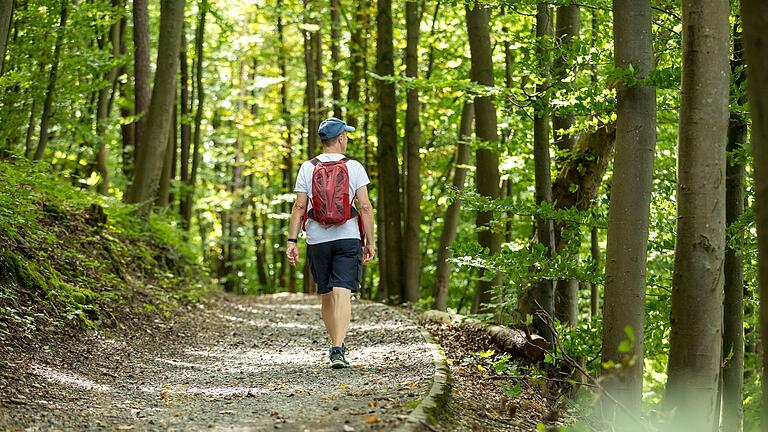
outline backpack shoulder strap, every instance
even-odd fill
[[[339,161],[345,162],[345,163],[349,161],[350,159],[346,157],[343,158]]]
[[[320,162],[320,160],[316,157],[312,159],[309,161],[313,164],[311,165],[317,166]]]

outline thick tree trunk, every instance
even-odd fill
[[[650,204],[656,137],[656,104],[654,87],[638,85],[629,86],[621,82],[617,87],[616,153],[614,163],[609,210],[605,270],[604,316],[602,360],[624,365],[619,375],[615,369],[603,369],[607,391],[631,412],[639,412],[641,399],[646,276],[646,258]],[[647,77],[654,65],[652,38],[652,16],[650,0],[614,0],[614,31],[615,67],[620,68],[634,67],[639,79]],[[626,427],[637,427],[606,398],[603,402],[601,415],[606,422],[615,420]],[[628,339],[625,327],[630,327],[634,335],[634,344],[628,352],[619,351],[620,342]]]
[[[434,293],[435,301],[434,308],[443,311],[447,308],[450,280],[451,265],[448,261],[450,248],[456,236],[459,221],[461,200],[457,198],[447,208],[437,253],[436,289]],[[466,166],[469,162],[469,147],[466,140],[470,137],[472,130],[472,124],[474,120],[474,105],[470,102],[465,102],[462,112],[457,140],[456,161],[452,185],[459,191],[464,191],[466,176]]]
[[[677,219],[671,314],[670,348],[665,406],[674,412],[671,422],[678,428],[701,431],[714,430],[719,414],[716,410],[722,345],[723,276],[725,229],[725,157],[729,94],[729,4],[727,0],[683,0],[683,52],[678,155]]]
[[[202,151],[202,121],[204,113],[205,90],[203,84],[203,71],[205,24],[207,11],[208,7],[207,0],[202,0],[199,7],[199,14],[195,40],[195,90],[197,101],[194,123],[193,145],[192,164],[188,182],[185,186],[186,194],[182,202],[182,216],[184,223],[184,227],[188,231],[191,225],[191,218],[197,177]]]
[[[133,0],[133,30],[134,52],[134,114],[140,116],[134,127],[134,140],[133,159],[131,165],[135,169],[147,122],[147,111],[150,105],[151,90],[150,85],[150,50],[149,27],[148,0]]]
[[[14,0],[3,0],[0,4],[0,77],[4,74],[5,68],[5,60],[13,13],[14,11]]]
[[[723,370],[721,405],[721,432],[738,432],[742,430],[743,404],[744,351],[744,304],[743,261],[740,251],[734,249],[726,242],[724,262],[724,293],[723,350],[722,354]],[[733,157],[726,166],[726,227],[730,226],[740,218],[744,211],[744,188],[745,166],[738,157]],[[747,121],[738,110],[732,110],[729,118],[727,153],[731,154],[744,148],[747,138]],[[738,20],[733,27],[733,59],[731,63],[731,73],[736,74],[736,89],[744,83],[745,75],[741,70],[743,63],[743,50]],[[738,245],[743,243],[743,232],[739,232],[733,239]],[[737,100],[739,105],[746,104],[746,97],[742,96]]]
[[[417,88],[407,90],[407,101],[405,133],[406,160],[407,168],[405,191],[406,195],[405,233],[404,256],[404,266],[405,300],[412,303],[418,302],[420,290],[421,266],[420,241],[421,227],[421,176],[420,147],[421,137],[419,92]],[[420,18],[419,3],[412,1],[406,1],[406,18],[407,41],[406,50],[406,77],[418,78],[418,49]]]
[[[768,8],[763,0],[741,0],[741,15],[743,20],[745,57],[748,70],[747,76],[748,92],[752,121],[752,145],[754,160],[754,178],[757,236],[759,256],[758,270],[759,290],[759,326],[763,348],[768,346],[768,35],[765,31],[768,27]],[[768,390],[768,355],[762,355],[761,360],[762,377],[761,384],[763,395],[760,413],[763,431],[768,430]]]
[[[48,125],[51,114],[53,100],[55,92],[60,58],[63,44],[64,30],[66,26],[69,10],[69,0],[61,0],[61,7],[60,20],[58,28],[54,51],[49,77],[48,85],[46,91],[40,125],[39,139],[36,151],[33,160],[41,160],[44,154],[47,145],[48,135]]]
[[[161,11],[160,32],[157,65],[151,101],[147,117],[146,129],[141,142],[137,161],[134,181],[130,196],[129,202],[143,204],[149,210],[146,204],[153,201],[156,196],[169,135],[175,97],[176,81],[182,26],[184,15],[184,0],[166,0]]]
[[[381,262],[385,261],[384,267],[379,269],[382,275],[386,271],[385,281],[387,285],[384,291],[389,295],[397,294],[401,300],[405,300],[403,289],[403,262],[402,219],[399,168],[397,153],[397,119],[395,86],[393,82],[377,81],[379,110],[377,134],[378,138],[378,148],[379,212],[383,211],[383,225],[379,224],[385,230],[385,239],[384,250],[380,251]],[[394,76],[393,28],[391,0],[379,0],[377,4],[377,56],[376,73],[381,76]]]
[[[578,5],[565,5],[557,7],[557,15],[555,36],[562,53],[554,59],[553,69],[555,81],[566,83],[570,65],[565,53],[573,43],[574,38],[578,38],[580,30],[580,9]],[[574,278],[564,280],[559,280],[556,285],[555,300],[555,316],[562,322],[568,323],[572,326],[576,326],[578,322],[578,303],[579,281]],[[575,114],[555,112],[552,117],[554,143],[561,156],[555,160],[558,165],[562,165],[567,156],[563,156],[574,147],[576,140],[575,136],[567,131],[575,125]],[[562,239],[561,232],[564,227],[559,224],[555,224],[555,241],[558,246]],[[568,94],[571,90],[569,85],[565,84],[563,90]]]
[[[339,29],[340,25],[339,12],[339,4],[340,0],[330,0],[330,11],[331,17],[330,40],[331,62],[332,105],[333,103],[333,116],[337,118],[343,118],[341,102],[341,92],[339,64]]]
[[[468,33],[472,63],[469,76],[473,82],[490,87],[494,87],[494,79],[489,27],[489,9],[477,1],[465,7]],[[476,149],[477,176],[476,181],[478,194],[494,199],[499,198],[499,157],[497,152],[486,148]],[[475,119],[475,134],[479,140],[490,143],[498,141],[496,111],[490,97],[482,96],[474,99]],[[501,246],[501,237],[499,233],[493,232],[489,229],[489,224],[493,218],[493,211],[477,211],[476,224],[478,232],[478,242],[493,255],[499,254]],[[497,273],[491,281],[479,280],[472,308],[473,313],[487,310],[486,304],[490,303],[493,288],[501,285],[501,274]]]
[[[553,35],[552,11],[548,3],[540,2],[537,5],[536,23],[537,53],[539,60],[539,66],[544,78],[544,82],[537,85],[538,100],[534,115],[534,152],[535,184],[535,199],[538,206],[552,203],[552,188],[550,164],[550,148],[549,117],[547,113],[549,102],[545,94],[546,88],[549,84],[549,71],[551,64],[547,39]],[[540,311],[554,317],[554,283],[551,279],[541,278],[533,289],[533,298],[536,303],[536,314],[533,321],[533,326],[539,334],[549,341],[553,342],[553,335],[548,323],[539,316]],[[554,225],[551,219],[536,217],[536,230],[538,242],[546,248],[548,256],[552,256],[555,250]]]

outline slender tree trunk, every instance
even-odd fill
[[[591,255],[592,259],[595,264],[595,272],[598,273],[599,271],[601,259],[601,255],[599,243],[599,235],[597,227],[592,227],[590,235],[591,245]],[[595,283],[590,283],[590,317],[597,317],[600,309],[600,298],[599,285]]]
[[[111,103],[113,99],[113,93],[116,88],[117,73],[118,69],[114,66],[106,73],[105,80],[110,84],[99,90],[98,95],[96,123],[96,134],[99,139],[98,149],[96,155],[96,166],[101,178],[97,188],[98,192],[102,195],[108,195],[110,182],[107,156],[106,141],[106,127],[105,123],[108,119],[111,108]],[[111,25],[108,37],[111,48],[111,57],[115,60],[120,54],[121,21],[118,21]],[[112,0],[112,6],[116,7],[120,5],[120,1]]]
[[[122,145],[121,154],[122,158],[121,169],[125,177],[130,181],[133,176],[133,158],[135,142],[135,123],[121,122],[120,128],[121,128]],[[123,17],[120,24],[119,45],[119,55],[124,58],[127,53],[126,37],[127,31],[127,18]],[[127,104],[123,103],[118,105],[120,112],[120,116],[124,119],[133,115],[133,109]],[[129,85],[121,79],[117,87],[120,95],[127,99],[128,95],[127,89]],[[119,77],[127,74],[128,67],[126,63],[122,63],[118,69],[117,76]]]
[[[188,222],[184,217],[184,210],[186,205],[186,200],[190,199],[190,191],[187,187],[190,177],[190,153],[192,137],[192,131],[190,122],[191,104],[189,88],[189,74],[186,31],[185,24],[182,29],[179,57],[180,67],[180,73],[179,77],[180,81],[180,148],[179,179],[181,184],[185,186],[181,188],[179,200],[179,211],[182,218],[182,222],[184,229],[188,229]]]
[[[412,303],[418,302],[420,290],[421,266],[420,241],[421,227],[421,179],[420,146],[421,137],[419,91],[414,88],[407,91],[407,101],[405,133],[405,144],[407,156],[406,192],[405,236],[407,240],[404,245],[404,266],[405,300]],[[406,28],[407,32],[406,59],[406,77],[418,78],[418,49],[420,20],[419,3],[412,1],[406,1]]]
[[[158,196],[156,202],[159,207],[167,207],[170,202],[170,188],[173,175],[173,167],[175,164],[176,155],[177,129],[177,107],[174,105],[172,118],[167,144],[159,186]]]
[[[4,74],[5,68],[5,60],[8,40],[10,33],[12,18],[14,10],[14,0],[3,0],[0,4],[0,77]]]
[[[466,18],[472,63],[469,76],[473,82],[490,87],[494,87],[494,78],[489,29],[489,9],[475,0],[474,4],[465,6]],[[499,157],[497,152],[486,148],[476,149],[477,176],[476,180],[478,194],[494,199],[499,197]],[[475,132],[478,139],[488,143],[498,142],[496,110],[489,96],[481,96],[474,99],[475,119]],[[478,241],[482,247],[487,248],[490,254],[494,255],[500,253],[501,239],[500,234],[490,231],[489,224],[493,218],[493,211],[477,211],[476,224],[478,231]],[[473,312],[488,310],[485,304],[490,303],[493,288],[501,284],[501,276],[498,272],[491,281],[479,280],[472,308]]]
[[[378,81],[378,152],[379,212],[383,212],[383,225],[378,225],[385,233],[385,246],[380,252],[380,273],[386,283],[384,291],[389,295],[397,293],[401,300],[405,300],[403,274],[402,237],[401,204],[399,167],[397,155],[397,120],[395,84],[390,82]],[[377,5],[377,56],[376,73],[381,76],[394,76],[393,28],[391,0],[378,0]]]
[[[702,431],[711,430],[717,426],[718,411],[716,412],[722,343],[723,279],[725,228],[725,158],[728,111],[729,67],[729,4],[727,0],[683,1],[683,52],[681,98],[678,150],[677,222],[673,281],[669,363],[665,402],[667,408],[674,411],[672,422],[676,427]]]
[[[259,284],[261,287],[268,291],[270,290],[269,282],[266,270],[266,248],[265,244],[267,239],[266,234],[266,223],[262,223],[262,217],[260,217],[255,196],[252,200],[252,226],[254,238],[254,248],[256,260],[257,276]],[[250,178],[251,185],[253,186],[252,175]]]
[[[748,69],[747,77],[749,101],[752,121],[751,137],[754,160],[754,181],[758,253],[759,309],[759,324],[762,346],[768,348],[768,87],[768,35],[765,31],[768,27],[768,10],[764,1],[758,0],[741,0],[741,15],[743,20],[745,57]],[[762,355],[761,360],[762,380],[761,378],[762,398],[760,414],[763,432],[768,429],[768,392],[768,355]]]
[[[743,407],[744,350],[744,302],[743,263],[740,251],[732,248],[726,241],[724,264],[724,278],[723,365],[723,371],[721,405],[722,411],[721,432],[738,432],[742,430]],[[738,157],[733,157],[726,166],[726,226],[730,228],[744,213],[744,187],[745,167]],[[732,109],[729,120],[727,153],[731,154],[744,148],[747,138],[747,121],[739,111]],[[731,63],[731,73],[736,75],[736,89],[743,84],[746,75],[740,70],[743,66],[743,50],[738,18],[733,27],[733,59]],[[739,232],[733,239],[739,245],[743,244],[743,232]],[[740,105],[746,104],[746,97],[742,96],[736,101]]]
[[[362,113],[362,102],[361,98],[360,85],[365,73],[364,63],[366,54],[367,40],[364,36],[368,31],[369,18],[367,11],[370,3],[366,0],[364,1],[358,1],[355,14],[355,18],[351,24],[352,28],[351,32],[349,49],[350,75],[347,97],[347,122],[350,126],[357,127],[359,117]]]
[[[147,114],[150,104],[151,91],[150,84],[150,50],[149,25],[148,0],[133,0],[133,30],[134,52],[134,114],[140,117],[134,125],[134,145],[133,160],[131,164],[134,168],[137,163],[139,152],[147,122]]]
[[[32,137],[34,133],[35,127],[35,116],[37,109],[37,98],[33,98],[30,110],[30,114],[29,118],[28,125],[25,137],[25,158],[29,159],[32,155]]]
[[[293,190],[292,183],[294,179],[293,172],[293,165],[292,125],[289,105],[288,86],[288,70],[287,47],[285,43],[282,15],[282,0],[278,0],[278,7],[277,28],[279,40],[278,62],[283,80],[280,85],[281,102],[280,106],[282,119],[285,126],[282,171],[282,178],[283,188],[286,192]],[[285,253],[286,237],[286,221],[282,218],[279,223],[279,277],[278,288],[284,288],[291,283],[289,279],[288,283],[285,278],[287,273],[293,273],[293,288],[295,292],[295,273],[292,266],[288,265]],[[287,201],[283,206],[283,213],[290,213],[290,205]]]
[[[195,40],[195,90],[197,101],[194,123],[192,164],[188,182],[185,186],[186,195],[183,200],[182,211],[182,216],[185,229],[189,231],[191,224],[191,219],[197,176],[199,170],[200,160],[202,152],[202,121],[204,114],[205,90],[203,84],[203,73],[205,25],[208,6],[207,0],[202,0],[199,7],[199,14]]]
[[[551,66],[550,53],[550,45],[546,39],[553,36],[553,17],[551,8],[548,3],[538,2],[537,7],[536,23],[537,53],[539,60],[539,67],[544,78],[544,82],[537,85],[538,101],[534,116],[534,157],[535,179],[535,199],[538,206],[552,203],[552,186],[550,164],[550,149],[549,116],[547,112],[549,104],[548,98],[545,93],[549,82],[549,70]],[[554,284],[552,280],[542,277],[537,283],[533,291],[533,298],[536,303],[536,314],[533,321],[533,325],[539,335],[552,342],[553,334],[547,322],[538,315],[540,310],[554,317]],[[536,221],[538,242],[546,247],[547,255],[551,257],[555,250],[554,225],[551,219],[537,217]]]
[[[34,156],[34,160],[41,160],[44,154],[47,145],[48,135],[48,125],[51,114],[53,100],[55,92],[60,58],[63,45],[64,31],[66,26],[69,10],[69,0],[61,0],[61,7],[60,20],[58,28],[54,51],[49,77],[48,85],[46,91],[41,119],[38,145]]]
[[[557,7],[557,15],[555,36],[560,48],[560,55],[554,58],[554,80],[565,83],[569,73],[570,63],[566,55],[566,51],[570,50],[573,43],[574,38],[578,38],[580,30],[580,9],[578,5],[569,4]],[[578,313],[579,283],[578,279],[572,278],[571,279],[559,280],[556,285],[555,300],[555,316],[562,322],[568,323],[572,326],[576,326],[578,322]],[[575,115],[571,113],[565,113],[555,112],[552,117],[553,134],[555,146],[561,155],[556,161],[560,166],[568,156],[563,156],[573,148],[576,142],[575,134],[566,132],[575,125]],[[560,246],[564,226],[558,223],[555,227],[555,242],[559,254],[562,250]],[[567,93],[571,92],[570,85],[565,84],[563,90]],[[578,259],[577,256],[568,259]]]
[[[460,213],[461,199],[456,199],[447,207],[442,233],[440,239],[436,264],[437,268],[436,275],[435,301],[434,308],[445,312],[448,304],[451,266],[448,261],[450,248],[456,236]],[[474,105],[470,102],[466,102],[463,108],[460,123],[457,144],[456,161],[452,186],[461,192],[464,188],[466,177],[466,166],[469,162],[469,147],[466,141],[470,136],[474,119]]]
[[[157,65],[151,102],[147,116],[146,132],[143,136],[137,161],[134,182],[129,202],[145,204],[156,197],[169,135],[175,97],[176,81],[182,26],[184,15],[184,0],[166,0],[162,5]]]
[[[609,361],[623,365],[621,375],[614,369],[602,370],[607,391],[632,412],[639,412],[641,399],[646,277],[646,258],[650,204],[656,136],[656,104],[654,87],[639,85],[629,86],[621,82],[617,87],[616,149],[610,198],[605,269],[604,318],[602,353],[603,362]],[[614,34],[615,66],[620,69],[633,65],[639,79],[647,77],[654,65],[652,38],[651,0],[614,0]],[[601,414],[606,421],[615,421],[626,427],[637,427],[615,406],[604,397]],[[628,326],[633,333],[634,344],[627,353],[619,350],[620,343],[629,338],[625,331]]]
[[[332,97],[333,111],[333,116],[339,118],[343,117],[341,102],[341,92],[339,64],[339,30],[340,25],[339,14],[339,4],[340,0],[330,0],[331,25],[330,32],[331,68]]]
[[[306,79],[305,96],[305,106],[308,114],[307,131],[307,158],[310,159],[314,157],[319,150],[319,146],[317,132],[319,126],[318,97],[317,93],[318,89],[316,71],[314,58],[315,58],[314,36],[311,31],[303,30],[304,42],[304,59]],[[312,4],[311,0],[304,0],[305,15],[305,23],[311,24],[308,14]]]

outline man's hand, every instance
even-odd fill
[[[363,259],[364,263],[367,263],[374,259],[375,253],[375,245],[372,243],[367,243],[364,250],[364,255]]]
[[[288,260],[291,265],[295,266],[298,261],[298,257],[299,255],[297,247],[297,244],[293,242],[289,242],[287,248],[287,254]]]

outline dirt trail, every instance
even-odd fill
[[[277,295],[258,297],[224,297],[174,322],[159,322],[141,334],[103,334],[94,332],[63,347],[39,347],[39,355],[0,362],[0,430],[285,430],[296,431],[389,430],[398,426],[428,391],[434,370],[431,351],[414,323],[396,311],[377,303],[354,301],[353,320],[348,340],[350,369],[330,370],[327,361],[327,340],[320,316],[319,299],[315,296]]]

